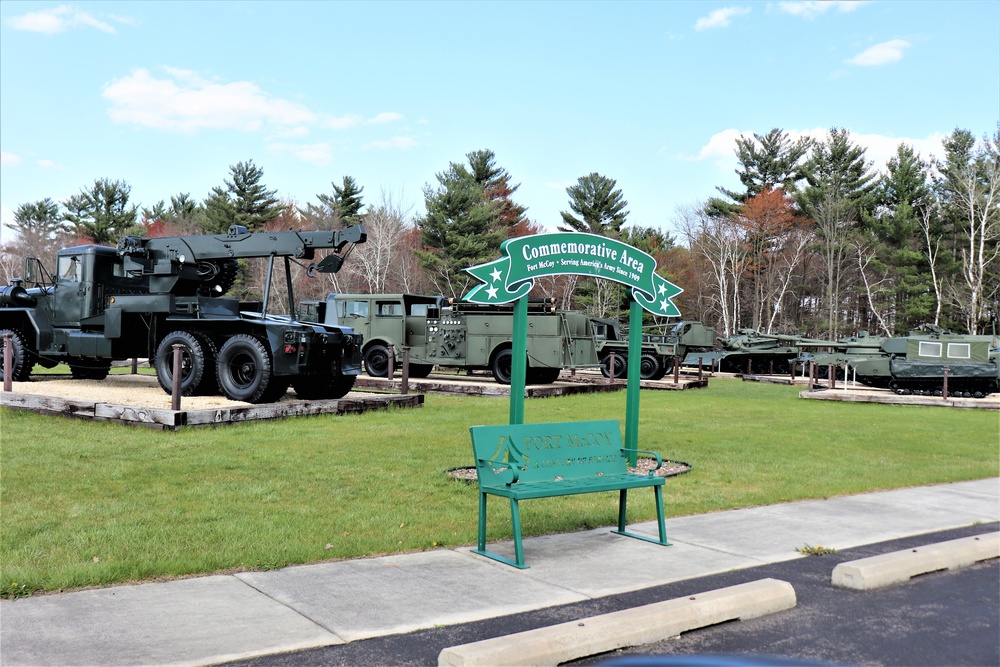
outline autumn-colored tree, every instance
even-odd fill
[[[788,291],[795,270],[802,261],[809,236],[803,233],[807,221],[796,213],[794,201],[780,188],[767,188],[743,204],[736,215],[736,219],[743,230],[746,247],[744,270],[752,289],[752,295],[748,302],[754,305],[751,325],[754,329],[770,332],[781,309],[781,303]]]

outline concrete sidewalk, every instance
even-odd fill
[[[667,532],[673,547],[664,547],[612,534],[606,529],[525,539],[525,557],[530,569],[519,570],[470,553],[468,548],[294,567],[268,572],[224,575],[0,601],[0,662],[4,665],[204,665],[484,619],[646,588],[691,578],[804,557],[796,551],[807,544],[840,550],[887,540],[1000,520],[1000,478],[989,479],[667,519]],[[655,522],[634,525],[635,531],[656,535]],[[512,543],[490,544],[495,552],[512,555]]]

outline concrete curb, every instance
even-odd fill
[[[835,567],[832,574],[832,585],[859,590],[870,590],[906,581],[914,576],[940,570],[965,567],[979,561],[1000,557],[1000,532],[953,540],[842,563]]]
[[[675,637],[684,632],[731,620],[752,618],[792,608],[796,605],[795,591],[789,583],[774,579],[764,579],[756,581],[680,598],[468,644],[446,648],[439,653],[438,664],[449,666],[489,665],[499,667],[505,665],[553,665],[628,646],[642,645]]]

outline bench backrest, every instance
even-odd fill
[[[484,461],[508,462],[519,467],[518,481],[523,482],[578,479],[611,474],[625,474],[627,470],[619,424],[614,420],[487,426],[472,426],[470,430],[480,486],[497,486],[509,483],[512,475],[508,468]]]

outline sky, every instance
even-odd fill
[[[826,137],[830,127],[847,128],[878,170],[904,141],[927,159],[941,154],[941,139],[959,127],[979,137],[996,133],[1000,116],[1000,1],[607,2],[317,2],[29,2],[2,0],[0,4],[0,219],[9,224],[18,205],[50,197],[58,203],[105,178],[130,184],[130,202],[146,208],[184,192],[199,202],[230,177],[230,166],[251,159],[278,197],[304,207],[350,175],[364,190],[365,204],[389,203],[415,216],[424,213],[424,188],[437,188],[437,175],[475,150],[489,149],[519,187],[514,196],[533,221],[552,232],[570,206],[566,188],[593,171],[616,180],[628,205],[628,223],[671,231],[680,211],[718,194],[716,188],[740,189],[734,152],[736,138],[779,128],[793,136]],[[0,242],[13,234],[3,227]]]

